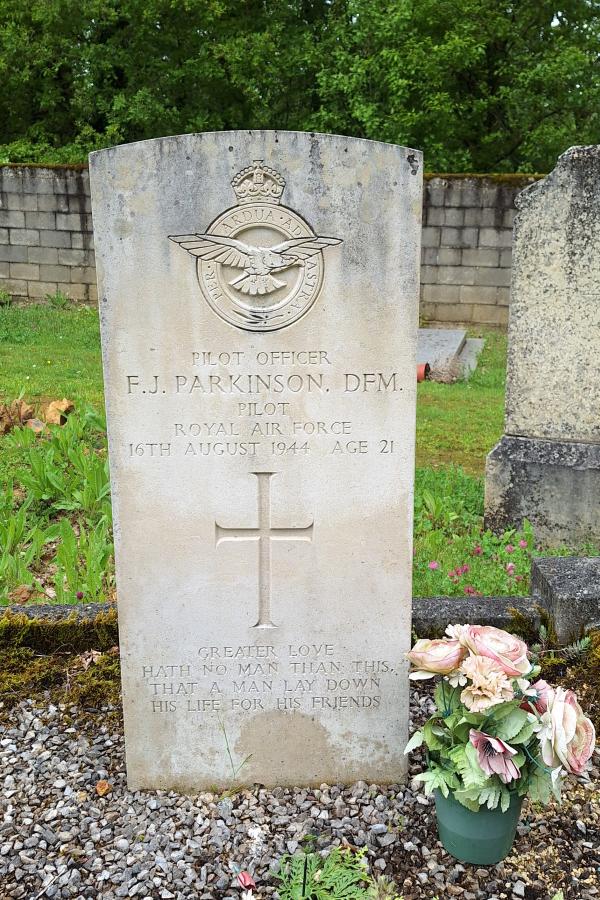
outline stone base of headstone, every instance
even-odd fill
[[[600,446],[596,444],[537,439],[504,435],[488,456],[486,462],[485,507],[485,525],[495,532],[511,527],[520,527],[525,519],[534,527],[536,541],[548,547],[565,545],[575,549],[588,541],[600,542]]]
[[[565,644],[577,639],[587,630],[600,626],[600,557],[583,558],[569,557],[557,558],[538,558],[533,561],[532,570],[532,599],[538,599],[539,603],[551,614],[559,642]]]

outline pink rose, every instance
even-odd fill
[[[508,676],[517,677],[526,674],[532,668],[527,655],[527,646],[522,640],[507,632],[492,626],[478,626],[470,625],[463,630],[462,643],[468,647],[474,654],[486,657],[494,661]]]
[[[518,751],[500,739],[471,728],[469,736],[470,743],[476,748],[478,762],[482,770],[489,776],[497,774],[504,784],[516,779],[520,776],[520,771],[511,758]]]
[[[431,678],[437,675],[446,675],[457,669],[466,655],[466,649],[456,640],[448,640],[444,639],[434,640],[422,639],[417,641],[412,650],[406,656],[417,669],[409,677],[414,680]]]
[[[554,689],[545,681],[540,679],[530,686],[536,691],[536,699],[532,701],[538,713],[543,714],[554,701]]]
[[[548,766],[555,767],[562,764],[571,774],[580,774],[584,769],[593,752],[595,744],[595,732],[593,724],[584,714],[573,691],[558,687],[555,691],[551,702],[541,719],[543,728],[539,735],[543,762]]]

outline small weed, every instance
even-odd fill
[[[9,292],[4,289],[0,289],[0,307],[8,307],[12,305],[13,301],[13,297]]]
[[[91,602],[111,599],[114,592],[114,570],[109,476],[103,418],[91,411],[80,415],[71,415],[64,426],[50,426],[45,434],[37,435],[28,428],[16,428],[2,439],[4,449],[17,460],[14,473],[0,492],[0,604],[8,604],[12,590],[29,586],[34,595],[41,595],[60,603]],[[19,482],[19,494],[14,489],[15,480]]]
[[[370,880],[364,856],[366,851],[336,848],[325,858],[316,852],[299,853],[292,855],[284,855],[280,862],[279,872],[274,877],[278,883],[277,890],[280,900],[366,900]]]
[[[231,783],[232,785],[226,793],[231,794],[235,793],[239,790],[238,783],[238,778],[239,774],[245,765],[249,762],[252,757],[252,754],[247,755],[242,761],[236,764],[233,757],[225,725],[223,721],[219,719],[219,727],[223,735],[227,756],[231,772]]]
[[[73,300],[61,291],[58,291],[53,294],[47,294],[45,297],[46,302],[55,310],[63,310],[67,309],[73,305]]]
[[[113,584],[113,546],[106,521],[99,522],[95,527],[86,529],[82,522],[78,523],[77,529],[66,519],[62,519],[58,527],[58,536],[59,542],[55,560],[57,570],[54,579],[56,603],[97,602],[104,601]]]

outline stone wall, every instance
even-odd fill
[[[428,175],[425,182],[423,218],[421,282],[421,315],[423,319],[443,323],[458,322],[498,325],[507,324],[510,288],[512,228],[515,211],[515,196],[536,177],[513,175],[488,176]]]
[[[421,282],[421,314],[423,319],[443,323],[461,322],[479,324],[504,325],[508,317],[512,229],[516,196],[535,176],[427,175],[425,180]],[[0,287],[18,299],[36,301],[59,291],[77,301],[93,302],[97,300],[95,276],[89,178],[85,167],[0,166]]]
[[[36,301],[60,291],[74,300],[88,302],[97,300],[90,194],[88,174],[85,167],[0,166],[0,287],[16,298]]]

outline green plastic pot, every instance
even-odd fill
[[[439,791],[435,791],[435,798],[439,837],[446,850],[459,861],[479,865],[492,865],[498,863],[508,855],[514,841],[521,810],[523,798],[513,794],[507,811],[503,812],[499,806],[492,810],[482,806],[478,812],[471,811],[458,802],[451,793],[445,798]]]

